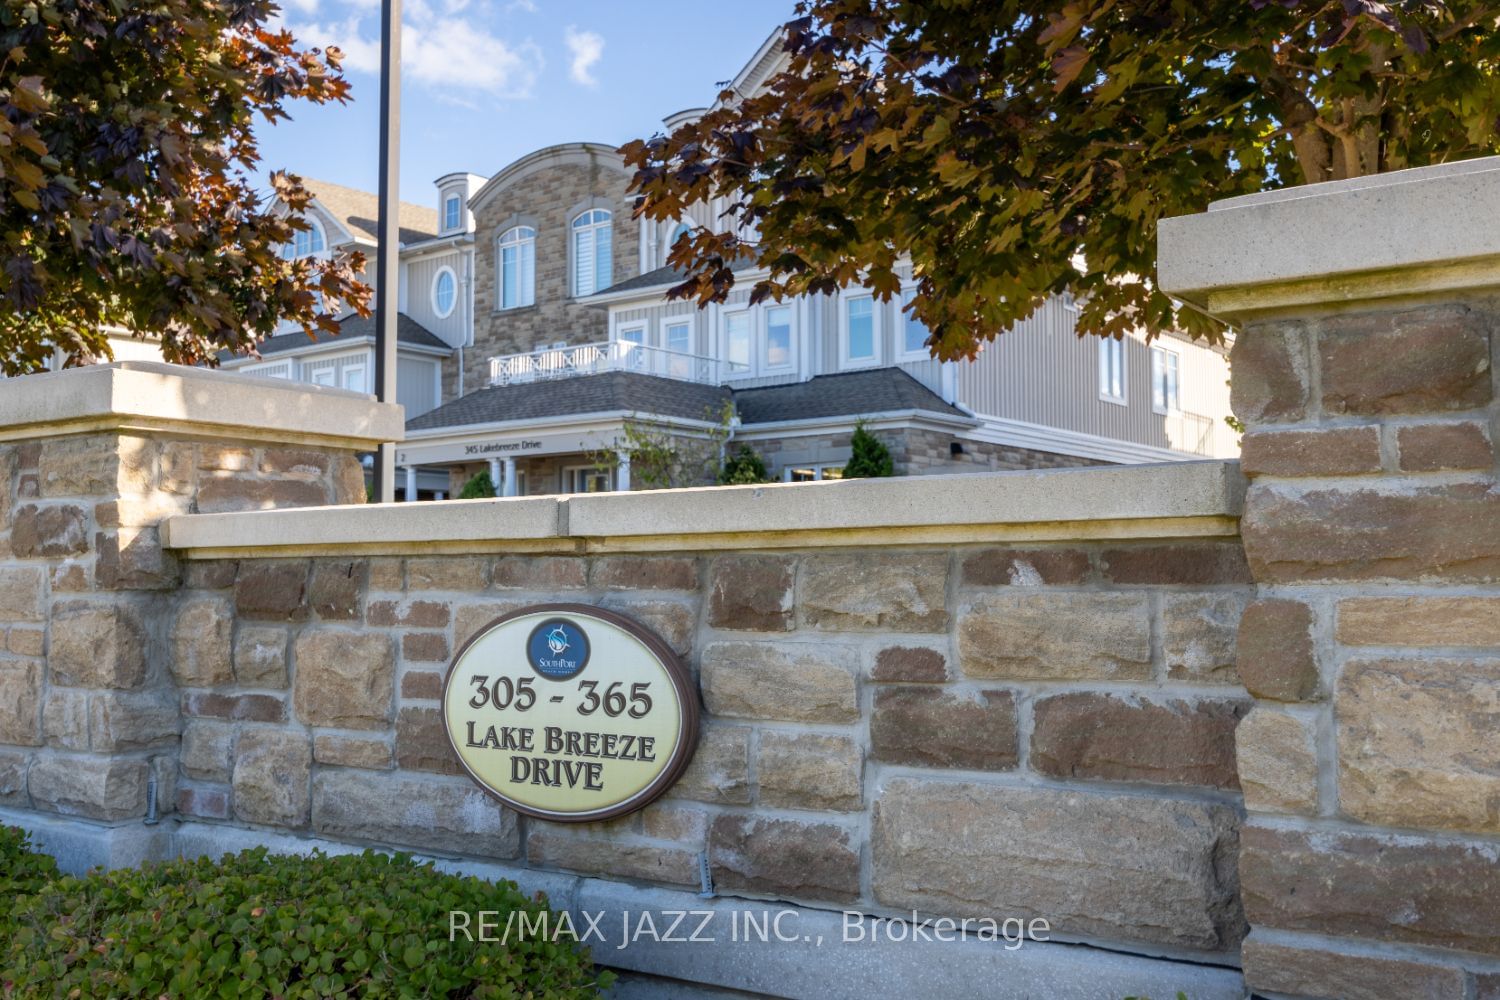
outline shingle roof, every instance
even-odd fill
[[[340,320],[341,331],[337,337],[326,334],[318,336],[316,344],[341,344],[356,340],[375,337],[375,316],[361,317],[351,315]],[[415,320],[403,313],[398,315],[397,334],[398,344],[451,349],[448,345]],[[301,330],[273,336],[261,342],[258,349],[263,358],[293,349],[305,347],[314,342],[306,333]],[[226,361],[233,357],[229,352],[221,352],[220,361]]]
[[[711,419],[730,396],[728,389],[630,372],[606,372],[592,375],[485,388],[409,420],[406,429],[415,430],[605,412],[630,412],[694,419]]]
[[[612,294],[618,292],[652,288],[665,285],[677,284],[687,279],[688,273],[673,266],[667,265],[624,280],[601,290],[596,294]],[[758,265],[752,260],[741,258],[731,263],[731,271],[735,273],[753,269]]]
[[[737,412],[743,424],[749,424],[902,411],[921,410],[949,416],[968,417],[963,411],[948,403],[902,369],[886,367],[861,371],[817,376],[807,381],[783,385],[735,390],[734,397]]]
[[[378,198],[375,194],[326,181],[304,178],[302,183],[322,207],[335,216],[351,233],[378,242]],[[399,205],[400,241],[406,244],[432,238],[438,233],[438,215],[436,209],[408,203],[402,201]]]

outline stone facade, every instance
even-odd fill
[[[1092,459],[967,439],[957,435],[914,427],[876,429],[871,432],[890,450],[896,475],[911,475],[1076,467],[1109,464]],[[852,428],[847,431],[764,439],[748,442],[762,457],[774,475],[786,468],[807,465],[845,465],[851,456]],[[955,455],[952,447],[956,442],[963,450]]]
[[[600,147],[580,146],[560,147],[534,155],[554,157],[543,169],[525,170],[482,197],[475,212],[474,345],[466,353],[465,385],[469,393],[488,385],[490,356],[527,352],[561,342],[573,345],[608,340],[608,316],[603,306],[584,306],[574,298],[569,272],[570,223],[578,213],[594,206],[612,211],[613,282],[618,282],[638,274],[639,228],[625,193],[629,176],[618,154]],[[497,296],[497,238],[516,224],[535,228],[535,305],[501,311]]]

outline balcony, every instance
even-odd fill
[[[499,386],[553,380],[616,371],[634,372],[701,384],[721,385],[730,377],[745,370],[747,366],[714,358],[683,353],[626,341],[606,342],[537,350],[529,353],[490,358],[490,386]]]

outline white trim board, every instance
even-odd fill
[[[1211,457],[1090,434],[984,414],[974,414],[982,423],[968,434],[973,440],[1073,456],[1127,464],[1153,463],[1179,461],[1203,461]]]

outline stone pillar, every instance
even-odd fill
[[[402,434],[401,410],[336,390],[158,364],[127,362],[7,380],[0,397],[0,807],[93,820],[98,826],[57,826],[51,846],[74,867],[116,859],[121,837],[138,838],[153,779],[161,812],[172,810],[181,718],[178,685],[212,688],[235,677],[231,609],[209,602],[176,607],[173,593],[188,572],[163,548],[158,525],[169,514],[363,502],[365,481],[356,453]]]
[[[1258,996],[1500,997],[1500,497],[1496,473],[1496,352],[1500,313],[1500,159],[1487,159],[1221,202],[1205,214],[1161,223],[1161,287],[1235,324],[1232,358],[1233,410],[1247,424],[1241,464],[1251,482],[1240,527],[1259,595],[1241,620],[1237,669],[1257,703],[1238,730],[1238,769],[1248,815],[1239,859],[1244,905],[1252,929],[1242,953],[1247,984]]]
[[[404,471],[405,473],[405,493],[404,498],[406,502],[414,502],[417,498],[417,466],[407,466]]]

